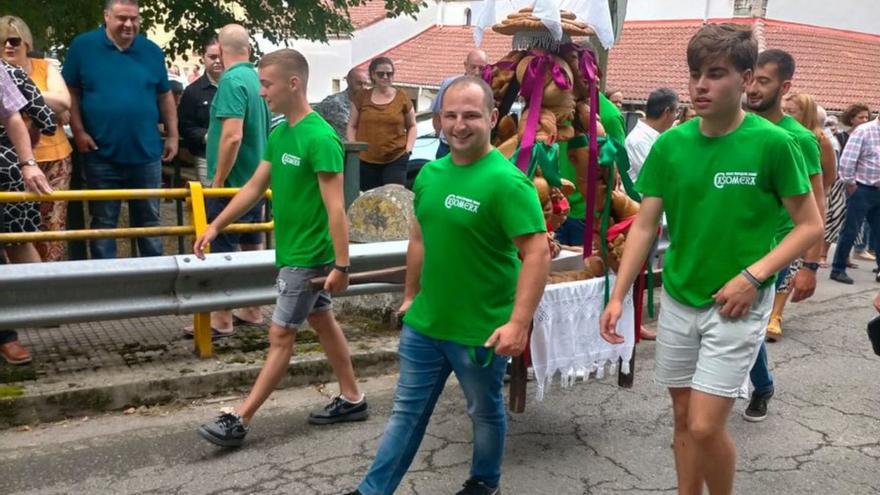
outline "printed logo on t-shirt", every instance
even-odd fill
[[[757,172],[719,172],[714,177],[714,185],[716,188],[721,189],[727,186],[746,185],[755,186],[756,184]]]
[[[301,163],[301,158],[297,156],[287,153],[283,153],[281,160],[282,164],[286,165],[290,165],[294,166],[299,167]]]
[[[481,202],[468,198],[450,193],[446,198],[444,204],[447,209],[455,208],[459,208],[473,213],[477,213]]]

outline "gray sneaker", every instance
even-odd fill
[[[772,390],[770,393],[760,395],[753,392],[749,404],[743,414],[744,419],[750,422],[760,422],[766,419],[767,415],[769,400],[773,397],[774,393]]]
[[[337,396],[325,407],[310,413],[308,420],[310,424],[323,425],[341,422],[356,421],[362,421],[367,419],[369,415],[369,408],[367,403],[365,397],[358,403],[353,403],[346,400],[339,396]]]
[[[249,428],[242,423],[240,415],[232,413],[222,413],[215,421],[201,425],[197,430],[200,436],[206,440],[216,445],[224,447],[237,447],[241,446]]]

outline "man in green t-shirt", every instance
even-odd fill
[[[323,424],[367,419],[367,403],[357,384],[346,339],[333,314],[330,293],[342,292],[347,288],[349,267],[348,235],[343,196],[343,146],[334,129],[311,109],[307,101],[308,63],[300,53],[291,49],[282,49],[264,56],[260,63],[261,94],[273,112],[284,114],[287,120],[274,129],[268,141],[265,152],[254,174],[194,244],[194,254],[203,259],[205,250],[222,229],[260,201],[270,184],[273,192],[273,210],[277,242],[276,263],[280,270],[276,285],[279,292],[269,331],[269,348],[264,366],[247,398],[230,413],[224,413],[213,422],[202,425],[198,431],[204,439],[221,446],[238,446],[242,444],[252,417],[286,374],[297,331],[306,320],[316,333],[339,383],[340,393],[326,408],[310,413],[309,423]],[[312,289],[310,280],[327,274],[323,290]]]
[[[550,255],[544,221],[536,190],[527,177],[490,144],[490,134],[498,115],[489,86],[481,79],[464,75],[447,86],[441,108],[441,125],[451,149],[451,154],[423,166],[414,185],[416,221],[411,231],[407,256],[407,280],[401,312],[405,313],[399,348],[400,370],[392,413],[372,465],[354,495],[386,495],[394,492],[411,464],[425,432],[430,416],[450,373],[454,373],[466,397],[473,426],[474,449],[470,475],[459,495],[498,495],[506,429],[506,419],[502,389],[508,357],[522,353],[527,343],[530,324],[548,275]]]
[[[798,144],[800,156],[808,176],[821,219],[825,217],[825,202],[823,176],[818,139],[813,132],[805,128],[790,115],[785,115],[782,110],[783,97],[790,89],[795,70],[795,61],[789,53],[778,49],[770,49],[762,52],[758,57],[754,76],[747,90],[747,108],[792,134]],[[793,285],[793,301],[798,302],[812,296],[816,286],[816,273],[823,244],[821,239],[805,253],[778,273],[775,288],[776,292],[765,339],[772,342],[782,337],[781,323],[783,310]],[[744,412],[744,419],[753,422],[763,421],[767,415],[767,405],[774,392],[773,375],[769,372],[766,346],[762,343],[758,357],[750,373],[753,389],[749,405]],[[778,243],[792,230],[794,224],[786,211],[781,211],[774,240]]]
[[[623,300],[642,267],[654,239],[662,212],[666,214],[670,239],[663,272],[664,288],[656,342],[655,381],[668,388],[672,399],[674,422],[674,446],[679,493],[701,493],[704,481],[712,494],[732,494],[735,465],[735,446],[726,428],[727,419],[763,341],[772,304],[774,274],[820,240],[824,228],[792,135],[757,115],[745,113],[740,106],[743,94],[751,79],[757,55],[757,44],[750,30],[731,24],[709,24],[702,27],[688,43],[689,95],[699,117],[669,130],[660,136],[646,159],[636,186],[643,195],[642,206],[630,231],[615,286],[600,322],[602,338],[615,344],[624,340],[616,331]],[[779,244],[773,240],[782,207],[793,219],[795,227]]]
[[[252,177],[264,150],[268,133],[269,113],[265,103],[259,95],[260,83],[254,66],[249,60],[251,52],[248,33],[241,25],[230,24],[223,27],[218,34],[221,55],[225,69],[218,83],[217,91],[211,103],[208,128],[205,138],[206,145],[207,176],[211,187],[218,188],[229,187],[240,188]],[[261,307],[240,308],[235,315],[229,310],[211,312],[211,325],[213,333],[219,337],[228,336],[234,332],[233,324],[263,324]],[[254,251],[264,249],[263,234],[259,232],[247,233],[220,233],[212,244],[212,252]],[[263,212],[265,202],[261,200],[236,220],[240,223],[258,223],[264,220]],[[207,198],[206,205],[208,221],[213,221],[229,203],[229,198]]]

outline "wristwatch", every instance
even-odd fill
[[[38,165],[37,161],[32,158],[25,161],[19,163],[20,167],[29,166],[37,167]]]
[[[808,269],[814,272],[817,272],[821,265],[817,262],[808,262],[804,261],[802,264],[803,267]]]
[[[333,266],[333,270],[339,271],[346,274],[350,273],[351,269],[351,265],[342,266],[334,264]]]

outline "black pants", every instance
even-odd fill
[[[367,162],[363,160],[360,161],[360,190],[367,191],[388,184],[395,184],[406,185],[407,165],[411,154],[405,152],[402,156],[391,162],[384,164],[378,164]]]

